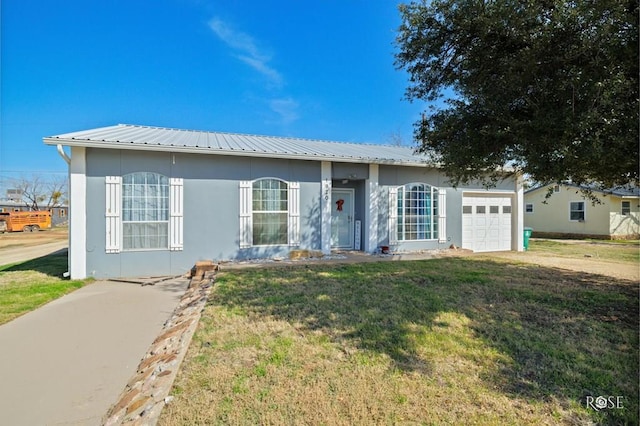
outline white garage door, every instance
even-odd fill
[[[511,198],[507,196],[503,197],[494,196],[490,197],[463,196],[463,232],[462,247],[476,252],[491,251],[500,251],[511,250],[511,237],[512,233],[511,222],[512,211]]]

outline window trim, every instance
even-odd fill
[[[250,206],[251,210],[252,228],[251,226],[252,240],[252,246],[257,247],[275,247],[287,245],[289,237],[289,219],[288,221],[289,211],[290,187],[289,182],[279,178],[267,178],[254,179],[251,183],[251,193],[252,197]],[[255,223],[254,219],[256,214],[266,214],[281,215],[286,213],[287,217],[286,242],[278,243],[256,244],[255,241],[254,229]],[[253,192],[255,189],[254,185],[257,183],[264,181],[278,181],[285,184],[287,196],[286,200],[287,206],[286,210],[255,210],[253,204],[254,201],[253,196]],[[267,200],[282,203],[282,199],[278,198],[277,200]]]
[[[122,202],[121,206],[122,212],[120,219],[121,231],[121,252],[128,252],[153,251],[165,251],[170,250],[171,244],[171,186],[170,178],[160,173],[143,171],[139,171],[122,175],[122,185],[121,196]],[[145,181],[144,186],[149,185],[146,181],[147,175],[155,175],[158,179],[158,186],[162,186],[164,191],[165,184],[159,183],[162,177],[166,182],[166,205],[162,210],[165,212],[166,220],[125,220],[125,204],[124,200],[125,196],[125,178],[128,176],[145,174]],[[125,224],[166,224],[166,246],[159,247],[139,248],[125,248]],[[131,197],[135,199],[135,194]],[[146,209],[147,204],[144,205]]]
[[[112,254],[127,252],[166,251],[180,251],[184,250],[183,237],[183,178],[171,178],[161,173],[150,171],[139,171],[120,176],[105,176],[105,241],[105,253]],[[123,176],[131,175],[138,173],[152,173],[166,178],[168,187],[168,207],[167,247],[123,249],[124,244],[123,205]]]
[[[395,199],[395,206],[391,206],[395,213],[395,218],[394,222],[395,230],[395,242],[413,242],[436,241],[441,241],[440,235],[443,231],[446,232],[444,220],[439,220],[446,218],[445,210],[446,206],[442,206],[445,192],[441,193],[442,189],[429,184],[425,182],[412,182],[394,187]],[[422,185],[429,188],[430,200],[430,205],[428,217],[430,221],[429,225],[429,238],[405,239],[406,232],[403,225],[401,233],[399,227],[405,222],[406,210],[407,206],[399,206],[401,200],[405,199],[405,194],[412,191],[406,189],[414,185]],[[424,217],[419,215],[413,215],[420,218]]]
[[[240,192],[239,197],[240,204],[239,209],[239,245],[240,249],[245,249],[255,247],[267,247],[300,246],[300,198],[299,194],[300,190],[300,183],[270,176],[267,176],[249,181],[239,181],[239,188]],[[253,237],[253,187],[254,183],[263,180],[277,180],[283,182],[287,185],[287,241],[284,243],[272,244],[254,244]]]
[[[624,216],[630,216],[631,214],[631,201],[626,200],[622,200],[621,203],[621,215]],[[627,204],[627,208],[625,209],[625,204],[626,203]],[[626,214],[625,211],[625,210],[626,210]]]
[[[524,210],[526,214],[534,214],[534,203],[525,203]],[[532,208],[531,209],[529,212],[528,207]]]
[[[586,220],[586,204],[584,200],[580,201],[569,201],[569,221],[572,222],[585,222]],[[572,214],[573,211],[578,212],[582,212],[582,219],[573,219],[571,218]],[[572,210],[572,204],[576,203],[583,204],[582,205],[582,210]]]

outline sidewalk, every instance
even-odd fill
[[[0,423],[14,426],[63,425],[99,425],[106,412],[119,396],[134,373],[140,361],[185,292],[188,280],[178,279],[151,286],[103,281],[90,284],[0,327]]]

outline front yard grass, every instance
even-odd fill
[[[163,410],[160,425],[224,424],[255,425],[488,424],[638,424],[638,289],[637,282],[493,259],[445,258],[421,261],[268,268],[220,273],[171,394],[176,398]],[[592,403],[600,396],[621,396],[622,408],[598,407]]]
[[[551,256],[569,257],[578,258],[586,256],[607,261],[620,262],[626,263],[631,262],[638,264],[640,263],[640,244],[637,240],[631,241],[624,240],[619,241],[586,240],[581,243],[570,243],[559,240],[536,239],[531,241],[529,251],[536,254],[541,254]]]
[[[60,253],[47,256],[20,263],[0,266],[0,325],[6,323],[19,316],[31,311],[84,285],[86,281],[71,281],[62,278],[62,274],[67,270],[67,253]]]

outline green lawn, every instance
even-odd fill
[[[62,274],[67,270],[67,253],[50,255],[25,262],[15,264],[0,266],[0,324],[4,324],[19,316],[31,311],[84,285],[86,281],[72,281],[62,278]]]
[[[565,242],[561,240],[555,240],[535,239],[530,242],[529,250],[533,253],[564,257],[582,257],[587,256],[607,261],[640,263],[640,246],[638,241],[615,241],[587,240],[583,243],[578,244]]]
[[[321,265],[244,270],[220,273],[172,392],[176,399],[164,409],[160,425],[222,424],[331,425],[410,424],[638,424],[638,283],[613,278],[490,259],[446,258],[411,262],[385,262],[348,265]],[[596,410],[586,402],[599,396],[621,396],[622,407]]]

